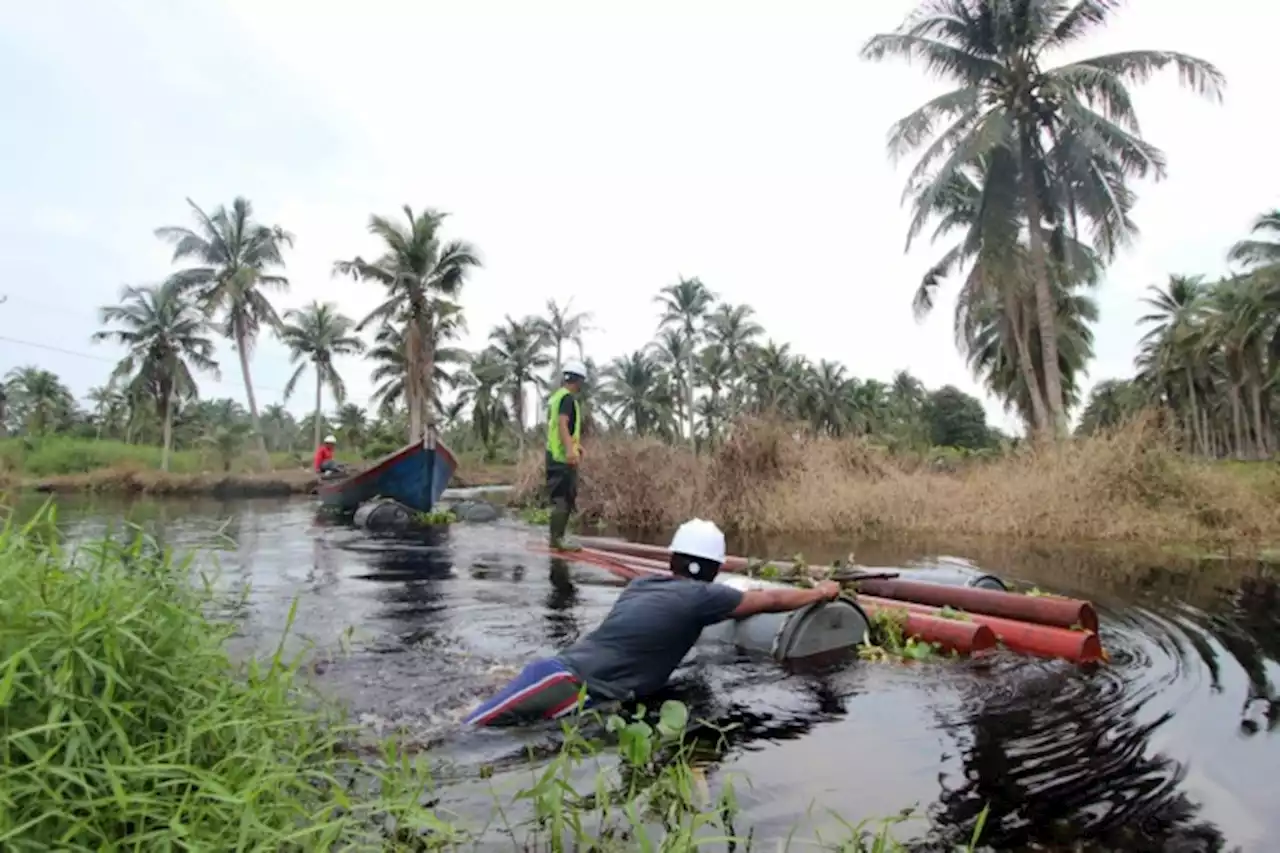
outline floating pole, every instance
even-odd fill
[[[914,612],[903,601],[864,603],[866,597],[860,595],[853,599],[868,616],[885,609],[896,609],[906,611],[905,634],[920,640],[937,644],[945,650],[968,654],[994,648],[997,644],[997,637],[990,627],[974,622],[942,618],[930,613]],[[530,543],[529,547],[533,550],[605,569],[616,576],[626,579],[647,575],[670,575],[666,565],[655,560],[608,552],[585,547],[575,551],[553,551],[541,543]],[[762,580],[730,575],[719,575],[717,580],[742,589],[755,586],[762,588],[783,585]],[[767,614],[760,614],[750,619],[758,619]]]
[[[971,612],[1069,629],[1077,627],[1097,633],[1099,625],[1095,609],[1088,601],[1052,596],[1031,596],[969,586],[944,585],[923,580],[899,579],[869,579],[857,581],[857,589],[868,594],[938,607],[949,606]],[[581,540],[583,545],[599,550],[665,562],[670,554],[666,547],[598,537],[589,537]],[[727,556],[723,567],[724,571],[743,571],[749,562],[743,557]],[[793,564],[770,560],[772,564],[784,570]]]
[[[914,580],[877,579],[858,581],[857,589],[862,593],[937,607],[948,606],[974,614],[981,614],[1068,629],[1077,627],[1096,634],[1099,626],[1096,612],[1090,602],[1053,596],[1033,596],[968,587],[942,586]]]
[[[942,621],[981,625],[992,631],[994,637],[1011,650],[1036,656],[1063,659],[1076,663],[1089,663],[1104,659],[1099,636],[1092,631],[1072,630],[1040,624],[1035,624],[978,613],[965,613],[963,621],[939,616],[939,609],[925,605],[864,595],[859,595],[858,600],[870,614],[874,608],[899,607],[919,616],[932,616]]]
[[[882,612],[896,610],[905,612],[904,634],[919,640],[937,644],[944,650],[967,654],[992,649],[997,645],[997,637],[990,627],[974,622],[959,621],[912,610],[898,601],[872,600],[858,595],[857,600],[867,614],[873,617]]]

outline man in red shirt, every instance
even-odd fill
[[[327,435],[322,443],[316,450],[313,462],[313,470],[319,475],[323,476],[331,472],[338,472],[341,468],[334,459],[334,448],[336,444],[336,438],[332,435]]]

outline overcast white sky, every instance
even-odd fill
[[[185,195],[209,209],[244,194],[264,221],[282,224],[298,236],[287,267],[293,286],[280,308],[329,299],[357,318],[376,302],[376,289],[329,276],[333,260],[375,250],[364,229],[370,212],[393,214],[405,203],[451,211],[449,234],[474,241],[486,261],[463,295],[474,348],[504,316],[539,312],[550,297],[595,314],[587,352],[600,362],[643,345],[655,330],[654,292],[683,275],[697,275],[724,299],[752,304],[771,335],[810,357],[841,360],[855,375],[885,379],[905,367],[931,386],[951,383],[984,397],[996,424],[1013,427],[970,376],[952,343],[950,299],[921,325],[910,314],[912,288],[939,248],[902,251],[906,217],[898,202],[907,165],[891,166],[883,147],[888,126],[939,89],[919,68],[859,61],[861,42],[898,24],[913,2],[646,0],[642,3],[492,0],[365,2],[53,0],[5,4],[0,33],[0,292],[0,371],[32,362],[60,373],[78,395],[103,382],[116,351],[89,342],[99,305],[115,301],[121,284],[157,282],[169,271],[168,250],[151,234],[156,225],[189,223]],[[1261,211],[1280,204],[1274,155],[1274,44],[1280,8],[1260,2],[1136,0],[1085,46],[1086,53],[1152,47],[1190,52],[1215,62],[1229,77],[1225,105],[1212,105],[1160,79],[1135,95],[1145,135],[1169,155],[1169,179],[1139,187],[1141,240],[1112,267],[1099,296],[1101,313],[1091,382],[1130,373],[1142,290],[1171,272],[1219,274],[1226,249]],[[291,370],[282,346],[265,339],[253,356],[260,401],[276,402]],[[244,398],[233,352],[222,346],[223,379],[203,383],[204,395]],[[368,365],[357,361],[341,366],[356,403],[368,400]],[[290,407],[305,412],[311,395],[302,392]]]

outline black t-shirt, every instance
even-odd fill
[[[568,423],[568,430],[572,437],[577,424],[577,410],[576,401],[572,393],[567,393],[561,397],[559,402],[557,416],[567,416],[569,420]]]
[[[600,626],[559,655],[559,659],[584,682],[592,693],[605,698],[626,700],[658,691],[693,646],[704,628],[728,618],[742,601],[743,593],[730,586],[678,577],[637,578],[628,584]]]

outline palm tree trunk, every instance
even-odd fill
[[[1244,444],[1242,432],[1241,405],[1238,385],[1233,381],[1229,381],[1229,396],[1231,408],[1234,443],[1234,454],[1237,459],[1242,459],[1244,452]]]
[[[433,338],[433,318],[429,310],[422,314],[422,329],[420,334],[421,360],[421,395],[420,399],[422,428],[426,430],[434,427],[434,368],[435,356]],[[419,441],[423,437],[423,433],[419,433]]]
[[[169,472],[169,464],[172,441],[172,393],[167,391],[163,395],[162,405],[163,409],[163,428],[162,447],[161,470],[165,472]]]
[[[1005,310],[1012,328],[1019,368],[1029,397],[1033,415],[1035,437],[1043,439],[1051,435],[1048,415],[1028,343],[1027,332],[1028,323],[1023,322],[1025,313],[1008,286],[1001,288],[1004,296]]]
[[[1255,458],[1264,459],[1268,456],[1267,441],[1263,430],[1261,382],[1255,377],[1251,377],[1249,383],[1249,390],[1252,414],[1254,441],[1253,449]]]
[[[410,320],[406,332],[406,373],[404,381],[404,393],[408,414],[408,431],[407,442],[412,443],[422,439],[422,412],[419,402],[421,394],[420,362],[421,351],[417,341],[421,331],[418,324]]]
[[[1050,280],[1050,272],[1041,224],[1042,216],[1033,176],[1025,166],[1029,158],[1024,155],[1023,179],[1028,209],[1029,234],[1038,330],[1040,337],[1045,396],[1055,439],[1065,434],[1066,423],[1057,340],[1056,306]]]
[[[1186,367],[1186,376],[1190,413],[1190,421],[1192,428],[1192,452],[1198,452],[1207,456],[1207,448],[1203,439],[1203,435],[1200,431],[1200,421],[1198,410],[1195,386],[1191,368]]]
[[[313,446],[318,449],[321,443],[322,405],[322,382],[323,376],[319,364],[314,364],[316,376],[315,406],[313,418],[313,422],[314,441]]]
[[[685,382],[685,390],[686,418],[688,426],[688,437],[690,449],[696,454],[697,450],[694,411],[693,338],[690,334],[688,344],[690,349],[686,355]]]
[[[522,457],[525,443],[525,403],[523,391],[523,383],[517,375],[512,401],[516,435],[518,456]]]
[[[253,431],[261,463],[265,471],[271,471],[271,463],[262,431],[256,399],[252,384],[246,343],[247,337],[242,327],[237,323],[235,331],[236,341]]]

